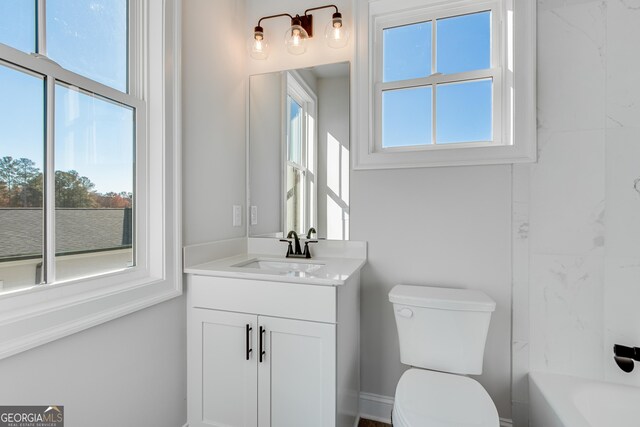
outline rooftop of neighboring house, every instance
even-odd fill
[[[131,247],[131,210],[122,208],[116,209],[105,208],[101,209],[92,209],[58,208],[55,213],[56,229],[56,253],[78,253]],[[43,210],[39,208],[0,208],[0,260],[27,258],[37,256],[42,253],[43,241]]]

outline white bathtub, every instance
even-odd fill
[[[531,427],[631,427],[640,426],[640,388],[562,375],[543,373],[530,373],[529,378],[530,400],[530,413]]]

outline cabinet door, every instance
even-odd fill
[[[189,426],[194,427],[214,426],[219,427],[257,427],[257,392],[256,335],[257,316],[194,308],[191,312],[189,338]],[[251,330],[247,333],[247,324]],[[248,356],[246,352],[252,349]]]
[[[258,365],[258,383],[259,427],[265,427],[335,427],[336,391],[336,325],[258,316],[258,335],[262,329],[262,349],[265,353]]]

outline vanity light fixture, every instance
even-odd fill
[[[295,55],[299,55],[305,53],[307,48],[306,44],[308,39],[313,37],[313,16],[308,12],[328,8],[334,8],[335,10],[325,29],[325,38],[328,46],[336,49],[346,47],[349,37],[349,31],[345,28],[341,14],[336,5],[326,5],[307,9],[302,16],[298,15],[293,16],[287,13],[276,14],[260,18],[256,27],[254,27],[253,35],[249,41],[249,48],[250,56],[255,59],[262,60],[266,59],[269,54],[269,45],[265,35],[263,27],[261,25],[263,20],[287,16],[291,21],[291,26],[286,32],[284,38],[286,48],[289,53]]]

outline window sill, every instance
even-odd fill
[[[506,146],[484,145],[473,147],[450,147],[434,149],[415,148],[410,147],[400,150],[386,150],[377,152],[357,150],[354,154],[354,162],[353,169],[358,170],[427,167],[462,166],[523,163],[534,162],[536,158],[535,144],[521,144],[517,146]]]
[[[111,286],[104,286],[98,290],[93,287],[90,280],[72,283],[46,286],[36,286],[4,295],[0,302],[0,360],[7,357],[145,308],[178,296],[182,294],[181,285],[181,268],[177,265],[173,267],[176,272],[175,276],[162,280],[152,278]],[[119,277],[115,275],[110,278],[111,283]]]

